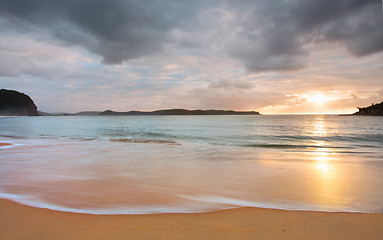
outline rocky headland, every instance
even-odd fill
[[[383,116],[383,102],[382,102],[378,104],[373,104],[370,106],[361,108],[359,107],[357,108],[360,110],[352,115],[361,115],[378,116]]]
[[[3,116],[37,116],[39,115],[37,109],[37,108],[32,99],[27,95],[14,90],[0,89],[0,115]]]

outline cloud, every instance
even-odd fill
[[[103,57],[103,63],[116,64],[128,60],[145,56],[160,50],[169,32],[176,27],[188,28],[189,20],[199,6],[196,1],[187,1],[181,2],[173,0],[161,1],[147,0],[149,1],[117,0],[106,1],[102,0],[70,0],[66,1],[24,0],[17,1],[9,0],[2,0],[0,14],[16,24],[20,29],[31,28],[37,28],[48,33],[67,44],[80,46]]]
[[[234,79],[220,78],[220,79],[210,82],[209,87],[210,88],[216,89],[223,88],[231,88],[246,89],[250,89],[254,87],[254,85],[249,81],[240,80]]]
[[[209,1],[151,0],[142,1],[124,0],[0,0],[0,82],[3,87],[16,89],[30,94],[44,111],[57,111],[104,110],[110,108],[121,111],[132,110],[153,110],[163,108],[212,108],[246,110],[259,110],[263,108],[271,112],[278,108],[286,112],[310,111],[310,103],[299,97],[311,92],[326,93],[337,90],[337,98],[346,100],[353,95],[358,97],[336,107],[362,105],[363,101],[379,101],[380,96],[373,91],[381,88],[383,45],[383,20],[380,1],[374,0],[282,0],[278,1],[258,0],[213,0]]]
[[[355,16],[347,18],[340,19],[329,24],[327,28],[324,31],[325,40],[342,42],[354,56],[361,57],[383,51],[383,19],[381,9],[377,4],[371,4],[367,6]]]
[[[380,12],[380,3],[375,0],[294,0],[276,1],[258,0],[254,1],[246,0],[200,1],[185,1],[169,0],[161,1],[149,0],[145,1],[123,0],[69,0],[65,1],[45,0],[1,0],[0,16],[11,22],[21,31],[39,31],[64,44],[79,46],[102,57],[102,62],[108,64],[116,64],[146,56],[150,56],[161,51],[175,51],[185,48],[202,49],[199,53],[211,51],[225,53],[240,60],[249,71],[257,72],[295,70],[306,67],[310,54],[310,44],[326,41],[339,43],[347,48],[351,54],[359,57],[383,51],[383,19]],[[169,44],[179,49],[163,48]]]
[[[325,0],[318,0],[314,1],[304,0],[270,1],[261,0],[257,1],[241,1],[241,4],[235,5],[236,0],[231,2],[230,8],[234,6],[234,11],[236,21],[236,35],[228,46],[228,50],[231,55],[241,60],[249,70],[254,72],[275,71],[295,70],[304,68],[309,60],[312,45],[321,44],[328,42],[338,44],[347,48],[351,54],[360,57],[383,51],[383,21],[380,2],[372,0],[341,0],[337,1]]]

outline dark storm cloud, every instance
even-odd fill
[[[378,5],[372,5],[367,7],[360,13],[358,15],[351,18],[344,18],[330,23],[324,33],[326,40],[342,42],[353,55],[360,57],[383,51],[383,15]]]
[[[236,1],[232,1],[231,6],[235,6],[234,11],[238,29],[236,36],[229,46],[229,50],[232,55],[242,60],[250,71],[294,70],[304,67],[310,52],[310,45],[326,42],[336,42],[346,47],[351,54],[360,57],[383,51],[383,18],[381,10],[381,2],[376,0],[299,0],[273,1],[259,0],[257,1],[241,1],[238,5]]]
[[[81,46],[92,52],[102,56],[105,63],[120,63],[125,60],[136,58],[150,54],[160,49],[169,31],[176,27],[188,28],[188,19],[195,14],[196,9],[199,5],[192,1],[179,2],[175,0],[159,1],[149,0],[145,1],[123,0],[68,0],[64,1],[34,0],[1,0],[0,14],[17,24],[21,28],[38,27],[66,43]]]
[[[321,32],[325,40],[332,41],[338,41],[344,44],[352,54],[359,56],[363,56],[379,52],[383,50],[383,18],[381,2],[376,0],[343,0],[339,1],[323,0],[321,1],[313,1],[309,3],[306,1],[301,1],[302,4],[298,5],[292,12],[296,17],[297,26],[299,31],[313,32],[313,30],[317,30]]]
[[[47,34],[52,38],[64,44],[79,46],[102,57],[104,63],[116,64],[133,59],[151,55],[162,50],[166,43],[172,43],[175,48],[188,48],[181,40],[171,39],[175,30],[193,45],[193,48],[199,48],[204,51],[209,51],[218,42],[222,42],[220,51],[238,59],[251,71],[269,71],[292,70],[303,68],[306,64],[313,46],[326,42],[335,42],[345,47],[351,54],[360,57],[383,51],[383,19],[381,11],[381,2],[377,0],[291,0],[278,1],[258,0],[189,1],[169,0],[158,1],[154,0],[139,1],[129,0],[68,0],[64,1],[46,0],[0,0],[0,17],[6,19],[21,31],[36,31],[43,35]],[[219,15],[213,15],[201,22],[201,13],[205,11],[214,11],[221,8],[233,16],[218,21]]]

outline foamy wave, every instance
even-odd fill
[[[298,203],[294,204],[282,203],[277,203],[255,202],[249,201],[218,196],[214,196],[208,195],[195,197],[195,196],[180,195],[179,197],[190,200],[224,206],[228,206],[230,205],[233,207],[226,207],[223,209],[233,208],[248,207],[252,207],[270,209],[286,210],[305,211],[311,211],[334,212],[345,212],[366,213],[370,213],[373,211],[364,211],[360,209],[354,208],[343,208],[345,209],[326,207],[321,207],[311,204]]]
[[[145,214],[179,213],[195,213],[208,212],[245,207],[252,207],[270,209],[304,211],[338,212],[365,213],[374,213],[371,211],[365,211],[358,209],[343,209],[321,208],[317,206],[302,204],[298,205],[278,204],[280,205],[258,202],[253,202],[217,196],[201,196],[203,197],[181,196],[185,199],[201,203],[199,204],[188,204],[176,206],[137,206],[135,207],[119,206],[101,209],[81,209],[65,207],[47,203],[41,201],[32,196],[26,195],[18,195],[14,194],[0,193],[0,198],[7,199],[20,204],[33,207],[58,211],[66,212],[101,215],[122,215]]]
[[[26,195],[18,195],[14,194],[0,193],[0,198],[10,200],[14,202],[28,206],[39,208],[52,210],[65,212],[82,213],[86,214],[107,215],[115,215],[144,214],[150,214],[173,213],[190,213],[207,212],[219,210],[228,209],[229,208],[217,208],[210,206],[209,208],[208,206],[202,207],[195,204],[191,205],[187,204],[184,206],[141,206],[133,207],[119,206],[101,209],[81,209],[65,207],[47,203],[41,201],[32,196]]]

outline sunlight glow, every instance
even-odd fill
[[[316,104],[321,104],[325,103],[328,99],[324,96],[320,94],[316,94],[318,95],[315,95],[309,98],[308,101],[318,103]]]
[[[331,167],[329,163],[325,162],[319,162],[316,164],[316,168],[322,173],[324,177],[328,177],[330,173],[331,169]]]

